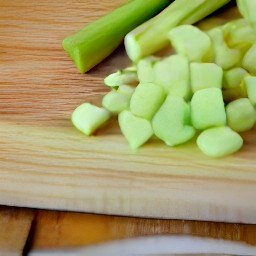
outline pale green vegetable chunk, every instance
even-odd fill
[[[130,105],[130,109],[133,114],[139,117],[141,117],[150,120],[161,105],[165,98],[165,94],[163,90],[160,86],[153,83],[140,83],[136,88],[131,98]]]
[[[127,85],[121,85],[115,90],[113,90],[106,94],[104,96],[102,99],[102,103],[103,107],[109,111],[113,114],[117,114],[126,109],[129,109],[130,101],[131,98],[135,90],[135,87]]]
[[[207,88],[222,88],[223,70],[219,66],[214,63],[191,63],[190,66],[191,85],[192,91],[193,93],[199,90]]]
[[[102,100],[102,106],[109,111],[114,114],[117,114],[124,110],[129,108],[130,98],[126,95],[118,92],[114,90],[112,91],[111,91],[104,96]]]
[[[138,78],[136,70],[130,67],[129,68],[123,69],[109,75],[104,79],[104,84],[108,86],[113,87],[124,85],[137,85],[138,83]]]
[[[118,87],[117,91],[118,93],[126,95],[129,99],[129,101],[131,97],[135,90],[135,87],[134,86],[126,85],[122,85]]]
[[[118,116],[118,120],[121,131],[128,142],[131,149],[136,149],[143,145],[143,144],[151,138],[153,134],[153,130],[152,129],[151,124],[148,120],[138,117],[134,115],[129,111],[127,110],[123,110]]]
[[[229,48],[224,39],[224,37],[223,32],[221,28],[214,28],[207,32],[212,41],[212,44],[214,52],[214,62],[218,65],[224,69],[229,69],[238,64],[242,58],[242,54],[240,50],[239,49],[235,49]]]
[[[255,30],[256,28],[256,19],[255,12],[256,4],[255,0],[237,0],[237,5],[240,12],[243,16],[244,17],[251,23]]]
[[[160,59],[158,58],[153,56],[149,56],[149,57],[142,59],[138,62],[137,67],[137,72],[138,78],[141,83],[148,82],[154,82],[155,80],[155,78],[153,68],[154,64]]]
[[[235,88],[239,87],[245,76],[248,75],[248,72],[244,69],[240,67],[237,67],[233,68],[224,72],[223,81],[223,88],[227,89],[234,88]]]
[[[106,109],[98,107],[90,103],[83,103],[75,109],[73,113],[72,112],[71,120],[74,126],[83,133],[87,135],[91,135],[94,131],[100,127],[109,119],[111,115],[110,114]]]
[[[244,68],[252,75],[256,75],[256,44],[254,44],[246,53],[244,56],[242,64],[243,68]]]
[[[195,92],[191,100],[191,115],[192,125],[197,129],[201,130],[209,128],[209,127],[225,125],[226,123],[226,116],[224,103],[222,95],[221,89],[217,88],[208,88]]]
[[[162,140],[169,146],[174,146],[185,142],[189,140],[193,137],[195,133],[195,129],[189,125],[189,106],[182,97],[169,95],[158,111],[155,115],[152,120],[152,125],[155,135]]]
[[[249,99],[255,108],[256,106],[256,77],[254,76],[249,76],[245,77],[244,81],[247,93]]]
[[[249,130],[254,126],[256,117],[256,112],[253,106],[248,98],[241,98],[231,102],[226,106],[227,122],[228,126],[232,129],[237,132],[241,132]]]
[[[226,41],[228,46],[232,48],[236,48],[243,49],[243,52],[246,48],[248,51],[248,49],[252,44],[256,42],[256,34],[253,28],[249,22],[245,19],[235,19],[237,20],[232,20],[223,25],[221,28],[223,30],[225,41]]]
[[[190,62],[210,62],[212,59],[212,54],[210,54],[212,50],[211,45],[211,40],[209,36],[205,33],[195,26],[189,25],[181,25],[174,28],[168,33],[168,37],[173,47],[177,53],[186,56]]]
[[[221,157],[226,156],[232,154],[236,152],[241,148],[243,144],[243,140],[241,136],[230,128],[228,127],[223,126],[221,127],[216,127],[208,129],[204,131],[198,136],[197,140],[197,144],[200,150],[205,154],[211,157]]]
[[[189,63],[186,57],[179,55],[171,55],[171,56],[160,61],[155,64],[154,67],[155,83],[162,86],[164,88],[165,92],[174,95],[183,97],[187,100],[191,94],[190,82],[189,67]]]

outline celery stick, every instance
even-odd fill
[[[122,41],[125,35],[130,31],[142,23],[155,15],[169,4],[170,4],[170,0],[153,0],[149,1],[139,0],[133,0],[122,6],[105,16],[88,25],[76,33],[64,39],[62,44],[64,49],[71,57],[80,71],[82,73],[86,72],[99,63],[114,51]]]
[[[185,18],[182,22],[182,24],[192,24],[200,20],[209,15],[223,6],[230,2],[230,0],[222,1],[224,0],[211,1],[213,0],[201,0],[200,2],[200,6],[193,12]],[[189,8],[190,2],[192,1],[188,0],[187,3],[187,8]]]
[[[216,10],[229,2],[231,0],[220,0],[216,1],[208,0],[176,0],[171,4],[163,11],[155,17],[148,21],[143,24],[132,31],[125,36],[125,45],[126,51],[131,60],[136,62],[143,57],[151,54],[163,48],[168,45],[168,37],[167,33],[173,28],[178,25],[183,24],[192,24],[202,19]]]

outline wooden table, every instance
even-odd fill
[[[8,253],[15,255],[20,255],[24,249],[25,254],[31,250],[40,249],[57,249],[91,245],[119,239],[135,237],[144,235],[163,234],[182,234],[191,235],[236,241],[242,241],[256,246],[256,225],[192,221],[186,220],[166,220],[124,217],[102,215],[57,211],[53,211],[30,209],[0,206],[0,255],[9,255]]]

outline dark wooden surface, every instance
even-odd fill
[[[227,223],[206,222],[183,220],[166,220],[124,217],[101,215],[71,212],[40,210],[0,206],[0,255],[21,255],[23,248],[26,253],[32,250],[39,249],[56,249],[75,248],[81,246],[93,245],[125,238],[136,237],[144,235],[165,234],[182,234],[235,241],[241,241],[256,246],[256,225]]]

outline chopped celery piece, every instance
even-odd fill
[[[253,105],[255,108],[256,106],[256,77],[254,76],[249,76],[245,77],[244,81],[248,97],[250,101]]]
[[[155,80],[155,78],[153,68],[154,64],[159,60],[159,58],[152,56],[150,56],[140,60],[137,65],[137,72],[138,78],[141,83],[148,82],[154,82]]]
[[[228,46],[232,48],[239,48],[244,47],[248,48],[249,47],[254,43],[256,42],[256,34],[253,28],[250,24],[246,19],[236,19],[238,20],[233,20],[223,25],[221,28],[224,34],[225,40],[226,41]]]
[[[208,89],[197,90],[194,94],[191,100],[191,113],[192,125],[197,129],[201,130],[209,128],[209,127],[225,125],[226,123],[226,117],[225,108],[222,95],[221,89],[217,88],[206,88]]]
[[[199,148],[202,152],[208,156],[213,157],[221,157],[226,156],[232,154],[236,152],[241,148],[243,144],[243,140],[241,136],[237,133],[228,127],[223,126],[221,127],[216,127],[208,129],[204,131],[198,136],[197,140],[197,144]]]
[[[214,62],[218,65],[224,69],[229,69],[238,64],[242,58],[242,54],[240,50],[238,49],[233,49],[229,48],[224,39],[224,35],[222,30],[220,29],[222,28],[214,28],[207,32],[212,41],[212,44],[214,52]]]
[[[161,105],[165,98],[165,94],[163,90],[160,86],[153,83],[140,83],[136,88],[132,96],[130,103],[130,109],[133,114],[139,117],[141,117],[150,120]]]
[[[243,64],[243,68],[244,68],[252,75],[256,75],[256,42],[246,53],[243,59],[242,66]]]
[[[137,74],[136,69],[134,70],[130,68],[125,69],[119,70],[118,71],[107,76],[104,80],[104,84],[108,86],[113,87],[124,85],[134,85],[138,84],[138,78]]]
[[[256,118],[256,112],[253,106],[248,98],[241,98],[231,102],[226,106],[227,122],[228,126],[232,129],[237,132],[241,132],[249,130],[254,126]]]
[[[188,125],[189,118],[188,117],[189,112],[188,111],[188,105],[182,97],[169,95],[165,101],[155,115],[152,120],[152,125],[155,135],[162,140],[169,146],[173,146],[184,143],[192,138],[195,134],[195,130],[192,126]]]
[[[255,14],[256,4],[255,0],[237,0],[237,5],[239,10],[243,17],[247,19],[252,25],[256,30],[256,18]]]
[[[74,126],[83,133],[87,135],[91,135],[94,131],[104,124],[110,117],[110,114],[106,109],[98,107],[89,103],[83,103],[75,109],[73,113],[72,112],[71,120]]]
[[[102,106],[109,111],[114,114],[117,114],[124,110],[128,109],[129,108],[130,98],[126,95],[118,92],[114,90],[112,91],[111,91],[104,96],[102,100]]]
[[[244,69],[240,67],[235,67],[237,68],[233,68],[224,72],[223,81],[223,87],[224,89],[237,88],[239,87],[243,79],[247,74],[248,76],[248,72]]]
[[[132,149],[136,149],[138,148],[151,138],[153,134],[153,129],[152,131],[151,123],[147,120],[136,116],[131,113],[130,111],[124,110],[118,116],[118,120],[120,128],[124,136],[128,142],[131,148]]]
[[[116,9],[112,12],[106,15],[86,26],[78,32],[64,39],[62,44],[64,49],[70,56],[73,60],[81,73],[87,72],[89,70],[99,63],[114,51],[122,41],[127,33],[145,21],[156,15],[157,13],[170,4],[170,0],[153,0],[149,1],[139,0],[134,0]]]
[[[117,91],[118,93],[126,95],[129,99],[130,99],[135,90],[135,87],[127,85],[122,85],[118,87]]]
[[[146,56],[150,55],[154,53],[168,45],[168,36],[167,34],[170,30],[178,25],[185,24],[192,24],[202,19],[213,12],[229,2],[231,0],[220,0],[216,1],[208,0],[177,0],[172,3],[164,10],[159,14],[130,32],[125,36],[125,45],[126,51],[129,57],[132,61],[137,62],[142,58]]]
[[[164,88],[165,92],[174,95],[183,97],[187,100],[191,94],[190,84],[189,86],[190,79],[189,74],[189,63],[186,57],[179,55],[171,55],[171,56],[162,60],[157,62],[154,66],[155,83],[162,86]]]
[[[191,63],[190,66],[191,85],[192,91],[193,93],[199,90],[207,88],[221,88],[222,86],[223,71],[222,70],[219,66],[214,63]]]
[[[121,85],[116,89],[114,89],[108,93],[104,95],[104,96],[102,99],[102,103],[103,107],[109,111],[113,114],[117,114],[124,110],[129,109],[130,101],[131,98],[135,90],[135,87],[128,85]]]
[[[195,26],[189,25],[181,25],[174,28],[168,32],[168,37],[173,47],[177,53],[186,56],[190,62],[209,62],[212,60],[212,56],[211,51],[212,51],[211,44],[211,40],[208,35]]]

